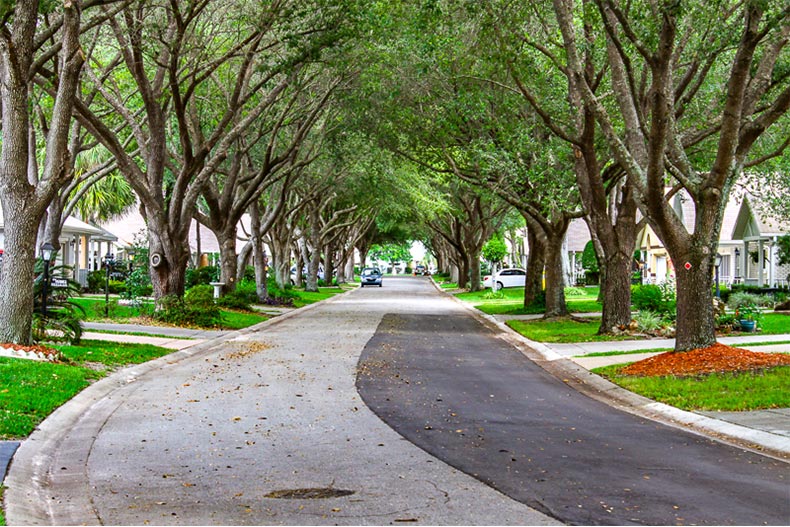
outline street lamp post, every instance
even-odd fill
[[[720,299],[720,294],[719,273],[720,267],[722,259],[722,255],[717,252],[715,259],[715,291],[716,297]]]
[[[105,295],[105,317],[109,319],[109,285],[111,265],[113,263],[114,257],[112,253],[108,251],[108,252],[104,257],[104,261],[106,269]]]
[[[55,248],[51,243],[47,242],[41,245],[41,255],[43,260],[44,266],[42,289],[42,315],[46,316],[47,310],[47,300],[49,281],[49,267],[53,252]]]

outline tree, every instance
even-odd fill
[[[376,244],[370,248],[369,254],[373,261],[383,261],[393,265],[403,262],[411,261],[410,244],[406,243],[386,243],[382,245]]]
[[[343,37],[354,17],[349,5],[337,5],[316,0],[308,5],[282,0],[263,6],[255,3],[212,0],[185,3],[136,0],[99,30],[109,41],[103,57],[96,57],[88,72],[101,93],[101,104],[77,104],[76,113],[82,124],[115,156],[118,167],[138,195],[149,231],[149,248],[157,263],[150,268],[156,298],[172,294],[183,295],[186,266],[190,255],[186,240],[199,195],[208,181],[221,167],[235,144],[277,102],[304,65],[319,58],[322,51]],[[114,131],[112,123],[120,119],[139,151],[130,151]]]
[[[31,341],[31,329],[33,306],[34,259],[38,229],[49,204],[58,191],[68,183],[71,174],[69,170],[71,154],[68,149],[72,110],[74,106],[84,57],[79,44],[83,15],[82,10],[97,14],[96,6],[112,2],[64,2],[60,5],[32,0],[15,1],[0,4],[0,104],[2,112],[2,142],[0,153],[0,200],[3,210],[5,243],[0,291],[0,341],[27,344]],[[40,165],[36,156],[39,138],[45,145]],[[100,22],[102,16],[99,12],[87,25]],[[37,120],[32,119],[31,112],[34,107],[38,111]]]
[[[481,253],[484,259],[494,265],[495,265],[501,262],[507,254],[508,250],[506,245],[501,236],[497,234],[487,241],[483,247]]]
[[[596,0],[582,13],[574,0],[554,0],[554,9],[566,56],[569,75],[592,112],[650,224],[664,244],[677,269],[678,306],[675,348],[678,352],[715,344],[714,317],[712,303],[712,272],[724,209],[735,181],[744,170],[781,154],[790,142],[785,126],[790,100],[790,77],[786,73],[790,35],[790,6],[756,0],[707,3],[672,2],[655,6],[654,17],[641,16],[651,8],[641,2],[623,3],[612,0]],[[612,69],[608,80],[612,99],[600,97],[585,72],[584,51],[591,43],[577,33],[582,14],[586,20],[606,28],[605,52]],[[694,231],[687,229],[667,199],[682,187],[695,203]]]

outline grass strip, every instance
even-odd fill
[[[40,422],[56,409],[90,384],[106,375],[111,369],[125,365],[141,363],[171,353],[172,350],[146,344],[135,344],[85,340],[79,346],[55,345],[64,355],[64,361],[60,363],[41,362],[23,359],[0,357],[0,434],[0,439],[20,439],[29,435]]]
[[[531,320],[527,321],[517,320],[509,320],[505,323],[513,329],[530,340],[547,343],[566,343],[633,340],[633,336],[623,335],[597,335],[600,323],[600,318],[589,318],[588,320],[580,321],[572,319]]]
[[[461,292],[456,295],[459,299],[471,303],[474,307],[487,314],[494,315],[506,314],[510,315],[531,314],[542,314],[546,309],[542,306],[532,306],[525,308],[523,304],[524,298],[524,287],[506,288],[493,293],[490,289],[473,292]],[[583,293],[572,296],[566,296],[566,301],[569,311],[574,313],[595,312],[600,312],[602,308],[601,304],[597,302],[598,292],[598,287],[573,288],[573,291]]]
[[[790,366],[783,366],[754,372],[720,373],[689,377],[662,376],[658,377],[641,377],[622,375],[621,371],[628,364],[620,364],[591,370],[626,389],[654,400],[685,410],[726,411],[744,411],[790,407],[790,390],[786,390],[790,383]]]

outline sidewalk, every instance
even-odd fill
[[[542,344],[548,349],[560,356],[568,358],[576,364],[588,370],[606,366],[642,360],[663,352],[650,352],[633,354],[613,355],[588,357],[587,354],[615,351],[625,351],[674,347],[674,339],[656,339],[653,340],[597,342],[566,344]],[[692,413],[726,423],[769,434],[774,437],[776,443],[790,451],[790,407],[764,410],[733,412],[711,411],[696,411]],[[719,342],[756,352],[777,353],[790,353],[790,344],[768,344],[756,346],[748,346],[749,342],[790,342],[790,334],[778,335],[731,337],[720,338]]]

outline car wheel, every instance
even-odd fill
[[[503,283],[501,282],[497,282],[497,290],[499,290],[503,288],[504,288]]]
[[[382,285],[380,282],[379,287],[382,287]]]

